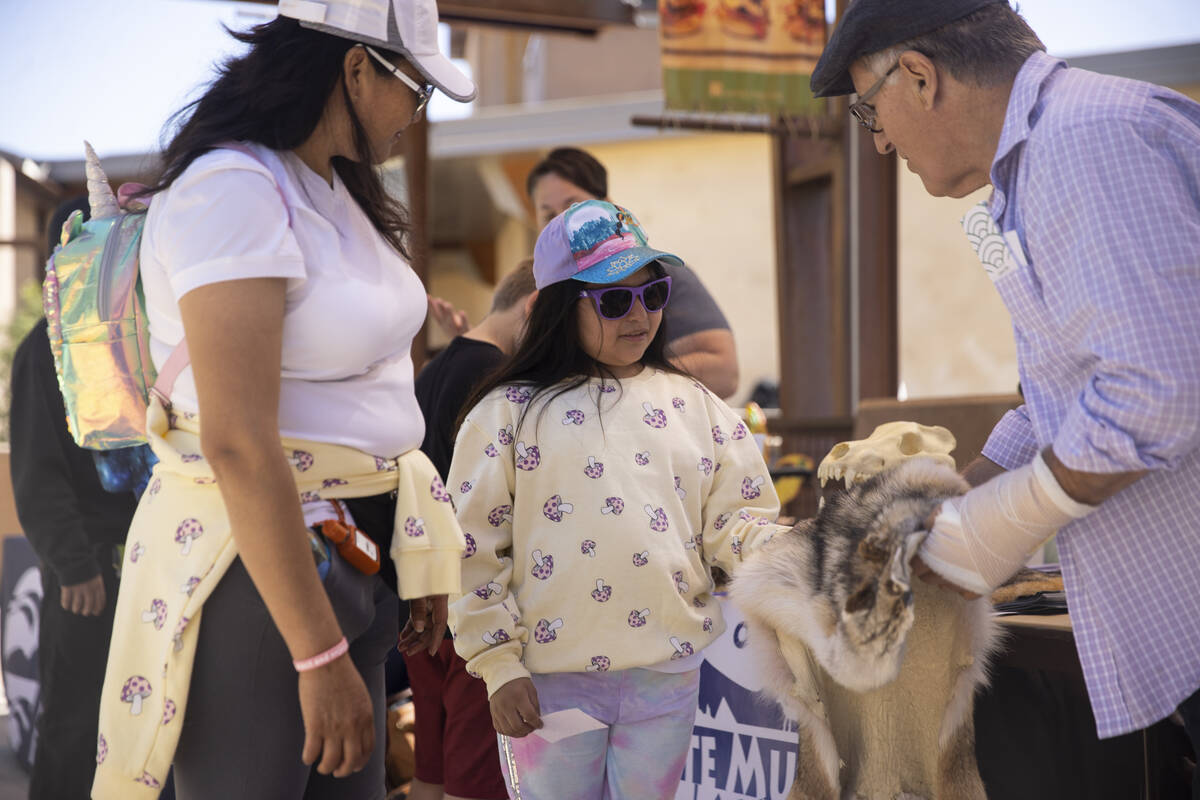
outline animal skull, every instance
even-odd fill
[[[868,438],[838,443],[820,463],[817,473],[822,489],[828,480],[843,480],[847,487],[866,480],[886,468],[918,455],[934,458],[952,469],[956,467],[954,458],[948,454],[956,447],[956,439],[948,429],[940,426],[927,426],[905,421],[883,423],[876,428]]]

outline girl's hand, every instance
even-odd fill
[[[362,769],[370,759],[375,744],[374,713],[367,688],[349,656],[345,654],[326,665],[299,674],[299,695],[305,734],[301,760],[306,764],[316,764],[317,773],[345,777]]]
[[[436,654],[445,636],[448,614],[448,599],[446,594],[415,599],[410,602],[410,616],[401,632],[397,644],[397,649],[407,655],[412,655],[425,648],[430,655]]]
[[[490,706],[494,729],[500,734],[512,737],[521,738],[542,726],[537,693],[531,678],[518,678],[503,685],[491,697]]]

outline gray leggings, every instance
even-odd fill
[[[398,604],[395,595],[378,576],[364,576],[335,555],[325,585],[342,630],[350,644],[351,657],[367,685],[375,711],[376,741],[371,759],[363,770],[344,778],[321,775],[301,761],[304,732],[298,697],[297,678],[288,650],[240,559],[235,560],[203,607],[196,656],[181,738],[174,760],[174,776],[178,800],[325,800],[378,800],[385,795],[384,756],[386,747],[385,730],[384,663],[398,633]]]

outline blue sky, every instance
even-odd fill
[[[235,28],[248,27],[274,13],[270,5],[207,0],[23,0],[0,0],[0,145],[1,149],[42,160],[79,157],[84,134],[102,155],[143,152],[155,149],[164,120],[191,97],[198,86],[210,78],[213,62],[234,51],[234,43],[219,27],[223,23]],[[1200,3],[1195,0],[1025,0],[1019,7],[1054,55],[1081,55],[1200,41]],[[435,120],[455,111],[453,103],[436,95],[430,113]]]

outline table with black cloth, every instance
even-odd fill
[[[1106,740],[1098,739],[1068,614],[1050,615],[1016,615],[999,618],[1007,634],[1005,649],[994,662],[989,688],[976,696],[976,756],[989,800],[1187,800],[1191,792],[1181,764],[1192,748],[1181,727],[1166,719],[1145,730]]]

